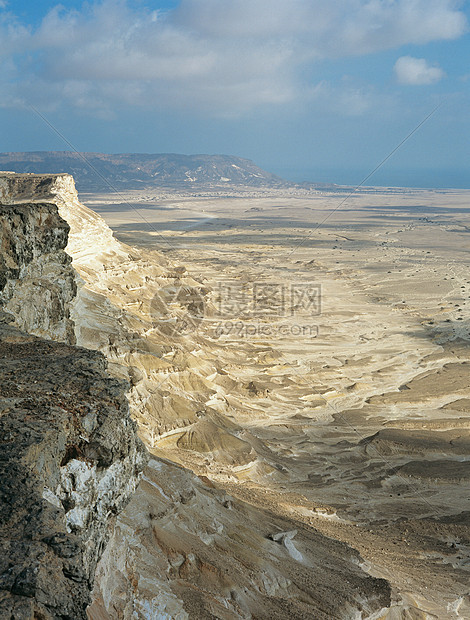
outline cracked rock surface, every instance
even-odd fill
[[[70,317],[70,305],[76,294],[75,272],[71,265],[71,258],[64,250],[68,242],[69,226],[66,221],[59,216],[57,206],[48,202],[15,204],[1,204],[2,195],[0,190],[0,305],[13,316],[18,327],[35,335],[71,343],[75,343],[74,324]]]

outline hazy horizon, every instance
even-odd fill
[[[414,170],[395,168],[389,168],[384,166],[372,174],[363,185],[367,187],[387,187],[433,189],[470,189],[470,180],[468,171],[464,169],[428,169]],[[357,187],[373,171],[358,168],[354,169],[346,169],[338,167],[292,167],[288,165],[264,165],[258,161],[254,161],[254,163],[267,172],[277,175],[286,181],[298,184],[308,183],[319,184],[332,184],[350,187]],[[103,153],[109,155],[133,154],[138,155],[154,155],[165,154],[190,156],[201,155],[215,156],[220,155],[233,156],[233,153],[177,153],[173,152],[161,153],[150,152],[138,153],[128,151],[128,152]],[[62,148],[55,152],[74,153],[71,149]],[[54,152],[52,151],[33,151],[9,151],[30,153],[37,152]],[[251,159],[242,155],[237,156],[246,159]]]
[[[408,188],[447,189],[470,189],[470,178],[467,170],[449,170],[434,169],[423,170],[389,169],[376,171],[365,184],[365,186]],[[306,169],[292,169],[288,167],[279,167],[275,170],[268,170],[290,181],[297,183],[330,183],[338,185],[357,186],[370,171],[361,170],[326,168]]]

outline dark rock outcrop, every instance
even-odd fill
[[[48,341],[30,336],[3,322],[0,330],[0,618],[85,619],[96,565],[107,542],[109,528],[114,518],[128,502],[137,486],[145,459],[144,448],[136,436],[135,423],[129,418],[124,384],[107,376],[105,359],[101,354],[65,344]]]
[[[71,259],[64,250],[68,242],[69,224],[59,216],[57,206],[49,203],[26,203],[24,204],[0,204],[0,305],[13,316],[18,327],[36,335],[72,343],[75,343],[74,326],[70,318],[70,305],[76,294],[75,272],[71,265]]]

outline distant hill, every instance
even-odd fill
[[[233,185],[257,187],[281,187],[289,185],[285,180],[263,170],[247,159],[223,155],[140,154],[121,154],[85,153],[81,154],[91,166],[86,163],[77,153],[66,151],[4,153],[0,154],[0,169],[22,173],[71,173],[74,177],[80,191],[96,191],[109,189],[110,185],[118,189],[133,189],[149,187],[194,188],[210,188]]]

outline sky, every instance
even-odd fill
[[[246,157],[266,169],[294,181],[329,182],[357,185],[408,136],[412,134],[366,183],[372,185],[470,188],[470,1],[449,0],[86,0],[0,0],[0,151],[71,150],[112,153],[219,153]]]

